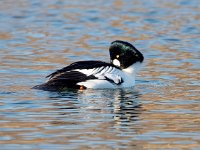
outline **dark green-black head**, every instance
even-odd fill
[[[111,63],[123,69],[127,68],[132,65],[138,62],[141,63],[143,62],[144,58],[141,52],[136,49],[133,45],[129,43],[124,41],[116,40],[111,43],[111,45],[109,49],[110,53],[110,57]]]

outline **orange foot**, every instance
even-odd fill
[[[81,90],[85,90],[87,88],[85,86],[81,85],[80,85],[79,89]]]

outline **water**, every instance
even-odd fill
[[[199,53],[200,45],[200,4],[199,0],[176,0],[163,1],[159,0],[150,1],[140,0],[113,0],[107,1],[103,0],[87,1],[75,0],[71,1],[55,0],[32,1],[26,0],[1,0],[0,5],[0,131],[0,139],[1,149],[104,149],[168,149],[172,150],[189,149],[196,150],[200,149],[200,78]],[[44,82],[46,75],[75,61],[92,59],[96,60],[109,61],[108,48],[110,43],[116,39],[125,40],[133,43],[145,56],[144,66],[137,77],[135,88],[112,90],[65,91],[61,93],[32,90],[31,87]]]

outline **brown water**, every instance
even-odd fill
[[[77,0],[70,1],[58,0],[0,0],[0,144],[2,150],[11,149],[46,149],[50,150],[59,149],[156,149],[178,150],[185,149],[200,150],[200,60],[200,0],[194,0],[153,0],[148,1],[142,0],[112,0],[108,1],[104,0],[87,1]],[[44,82],[46,75],[75,61],[92,59],[96,60],[109,61],[108,49],[110,42],[117,39],[125,40],[133,43],[145,56],[144,66],[137,77],[135,88],[112,90],[102,90],[68,91],[60,93],[40,91],[29,89],[33,86]]]

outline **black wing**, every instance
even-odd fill
[[[80,61],[78,62],[72,63],[72,64],[68,66],[56,71],[46,77],[49,77],[49,81],[45,83],[34,87],[34,88],[39,89],[53,91],[62,90],[65,88],[80,88],[80,85],[77,85],[77,83],[92,79],[99,79],[106,80],[114,84],[120,84],[124,81],[120,78],[119,80],[119,76],[115,75],[109,76],[112,74],[100,74],[100,76],[94,76],[98,74],[98,72],[95,74],[88,75],[81,72],[82,69],[95,69],[102,68],[98,70],[100,71],[99,72],[103,71],[105,69],[106,71],[106,67],[112,67],[116,69],[121,69],[109,63],[98,61]],[[117,78],[117,82],[116,80]]]
[[[73,63],[68,66],[54,72],[47,76],[47,78],[49,77],[50,79],[62,73],[73,70],[78,69],[90,69],[106,66],[110,66],[115,67],[119,69],[121,69],[116,66],[115,66],[112,64],[100,61],[80,61]]]
[[[52,78],[47,82],[43,84],[39,85],[38,85],[32,88],[38,89],[52,91],[64,90],[66,88],[80,89],[80,85],[77,85],[78,81],[79,82],[85,81],[91,79],[96,79],[96,77],[95,77],[91,75],[92,76],[87,76],[84,74],[80,72],[76,71],[66,71],[68,72],[58,73],[60,74],[53,78]]]

